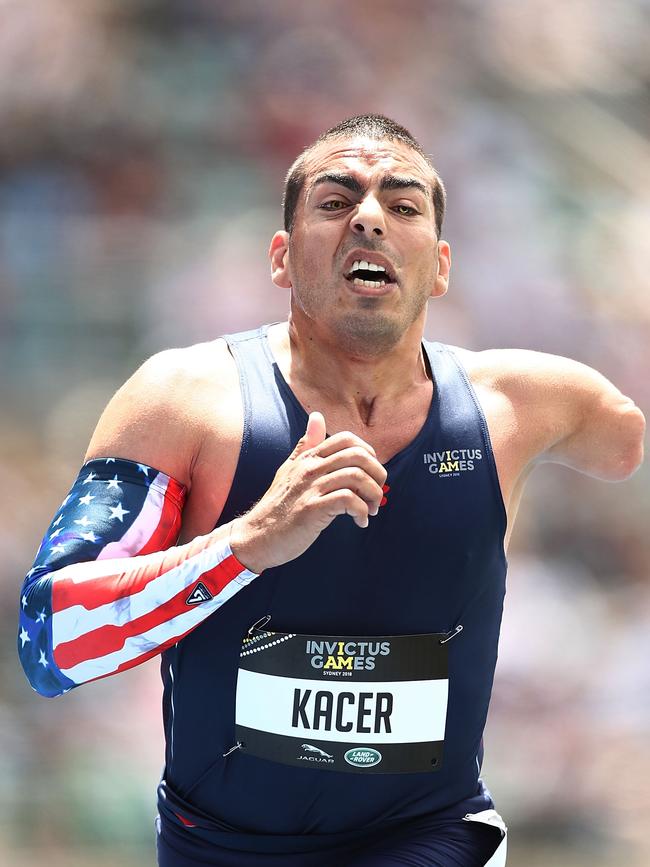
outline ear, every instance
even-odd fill
[[[451,264],[451,253],[449,244],[445,241],[438,241],[438,272],[431,295],[431,297],[439,297],[443,295],[447,292],[449,280],[449,275]]]
[[[269,252],[269,256],[271,263],[272,280],[274,284],[281,288],[290,289],[292,285],[289,272],[289,234],[285,231],[278,231],[274,235],[271,241]]]

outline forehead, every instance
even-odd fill
[[[387,173],[405,173],[420,178],[427,183],[432,183],[434,176],[433,171],[426,161],[418,152],[399,140],[376,140],[362,136],[358,137],[325,141],[316,145],[308,156],[305,163],[306,187],[310,186],[314,179],[325,171],[336,169],[350,171],[370,179],[375,175],[382,176]]]

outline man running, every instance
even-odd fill
[[[427,300],[447,292],[451,249],[440,237],[446,197],[441,179],[409,131],[381,115],[352,118],[327,131],[294,162],[285,185],[285,229],[275,234],[269,247],[273,282],[290,293],[289,321],[187,348],[165,351],[148,360],[116,394],[99,421],[77,481],[57,512],[22,589],[18,647],[31,686],[49,697],[161,655],[167,763],[159,789],[158,851],[159,865],[355,865],[504,865],[505,827],[481,778],[482,740],[496,660],[506,573],[505,551],[526,478],[536,465],[548,460],[609,481],[627,478],[641,463],[644,418],[634,404],[596,371],[569,359],[521,350],[470,351],[423,340]]]

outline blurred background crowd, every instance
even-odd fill
[[[0,532],[0,863],[14,865],[153,865],[154,792],[162,759],[159,682],[156,662],[49,702],[32,694],[18,666],[15,645],[19,588],[51,516],[75,477],[97,417],[114,390],[150,353],[285,317],[287,295],[270,283],[266,252],[272,232],[281,226],[282,177],[295,155],[323,129],[354,113],[381,111],[408,127],[431,153],[449,192],[445,231],[455,256],[449,295],[431,304],[427,334],[474,349],[512,345],[568,355],[599,368],[647,412],[650,405],[650,0],[356,0],[236,0],[0,0],[0,465],[3,481]],[[512,867],[650,864],[650,775],[650,554],[648,470],[616,486],[547,465],[531,477],[510,555],[509,587],[498,670],[487,733],[485,775],[512,833]]]

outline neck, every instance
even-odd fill
[[[278,337],[283,370],[290,383],[318,394],[329,404],[334,404],[366,426],[370,426],[402,401],[406,393],[412,394],[414,388],[430,389],[430,379],[425,362],[421,342],[424,322],[415,322],[394,347],[378,356],[353,353],[342,348],[333,334],[305,317],[291,313],[287,325],[279,326]]]

